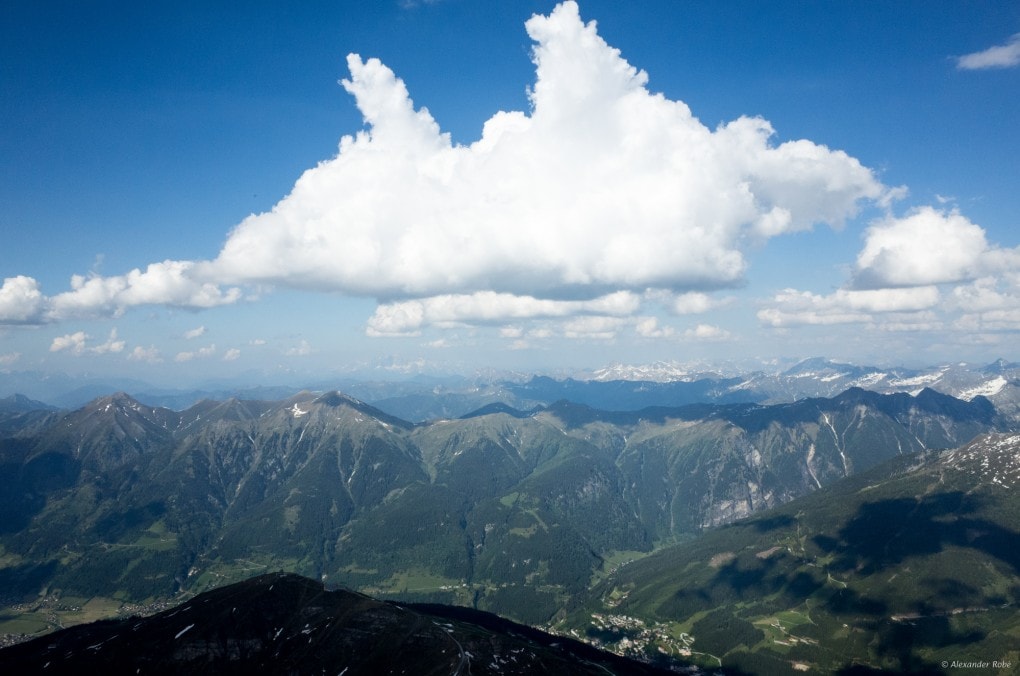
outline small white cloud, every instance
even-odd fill
[[[955,323],[955,328],[965,331],[1020,331],[1020,307],[1014,307],[985,311],[980,313],[966,314],[961,316]]]
[[[127,359],[134,361],[142,361],[150,363],[158,363],[163,361],[160,351],[155,346],[151,346],[147,348],[137,346],[127,355]]]
[[[731,336],[730,332],[719,327],[706,324],[698,324],[695,328],[685,330],[683,336],[685,339],[690,340],[713,342],[729,340]]]
[[[74,333],[61,336],[54,338],[49,349],[52,352],[68,351],[77,356],[84,353],[86,340],[90,337],[83,331],[79,331]]]
[[[0,355],[0,367],[9,367],[20,359],[22,353],[16,352],[13,352]]]
[[[266,345],[266,341],[263,339],[256,338],[249,341],[250,346],[261,346]]]
[[[306,356],[312,353],[312,349],[307,340],[302,339],[298,345],[285,350],[284,355],[292,357],[297,356]]]
[[[399,0],[399,5],[406,10],[412,10],[424,5],[425,6],[429,6],[438,4],[444,0]]]
[[[635,326],[635,330],[638,335],[645,338],[669,338],[675,336],[675,331],[671,326],[660,327],[656,317],[647,317],[643,318],[639,318]]]
[[[98,354],[115,353],[119,353],[123,351],[126,345],[125,341],[117,339],[117,330],[115,328],[111,330],[108,340],[104,343],[93,347],[88,350],[93,353]]]
[[[938,317],[935,312],[927,311],[912,313],[893,313],[882,317],[882,321],[875,324],[874,328],[888,332],[911,332],[943,330],[945,325]]]
[[[241,355],[241,350],[237,348],[230,348],[224,353],[223,360],[226,361],[233,361],[238,359]]]
[[[619,330],[624,324],[626,320],[620,317],[600,316],[581,316],[563,323],[563,336],[567,338],[582,339],[610,340],[615,338]]]
[[[203,325],[190,330],[183,332],[183,339],[189,340],[203,336],[206,332],[206,327]]]
[[[81,356],[87,354],[94,354],[98,355],[122,352],[126,345],[125,341],[118,340],[116,327],[110,331],[108,339],[103,343],[89,347],[86,343],[91,337],[83,331],[68,334],[54,338],[49,349],[52,352],[68,351],[75,356]]]
[[[216,351],[215,343],[194,351],[189,351],[179,352],[175,357],[175,361],[180,362],[187,362],[199,358],[207,358],[213,356]]]
[[[721,300],[715,299],[704,293],[698,292],[689,292],[674,296],[668,307],[671,312],[677,315],[700,314],[704,313],[728,303],[729,299]]]
[[[1020,65],[1020,32],[1012,36],[1005,44],[994,46],[984,50],[957,57],[957,69],[962,70],[973,70],[1011,68]]]

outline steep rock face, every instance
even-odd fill
[[[626,495],[655,538],[665,538],[719,525],[788,501],[899,455],[929,448],[949,448],[964,443],[978,433],[1002,425],[988,401],[981,398],[966,403],[926,389],[916,398],[904,394],[884,395],[853,389],[833,399],[810,399],[795,403],[770,406],[746,405],[685,407],[678,409],[651,409],[630,414],[600,412],[576,406],[551,407],[544,415],[551,415],[574,436],[594,441],[608,452],[615,452]]]

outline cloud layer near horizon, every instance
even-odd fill
[[[865,232],[865,240],[847,285],[828,296],[788,288],[775,295],[767,307],[758,312],[758,319],[767,326],[780,327],[853,323],[878,323],[881,315],[886,328],[921,330],[942,327],[935,311],[959,313],[953,328],[965,330],[983,330],[1020,329],[1020,248],[1006,249],[988,243],[985,231],[955,210],[940,211],[931,207],[921,207],[900,218],[887,217],[873,222]]]
[[[645,73],[634,68],[598,36],[594,22],[582,22],[575,2],[563,2],[548,16],[533,16],[526,24],[537,72],[529,112],[498,112],[485,123],[482,137],[470,146],[454,145],[425,108],[415,108],[402,81],[378,60],[349,55],[350,77],[342,82],[364,116],[366,130],[341,140],[338,156],[304,172],[290,193],[269,212],[248,217],[231,232],[217,258],[207,261],[165,261],[119,276],[73,277],[71,291],[47,297],[30,277],[9,278],[0,289],[0,322],[30,324],[93,316],[115,316],[136,305],[155,304],[202,308],[238,301],[245,286],[283,286],[376,298],[381,304],[366,328],[372,336],[414,332],[431,323],[511,320],[598,313],[635,315],[641,300],[617,308],[610,299],[629,298],[657,289],[670,293],[727,288],[744,281],[746,245],[822,223],[837,226],[857,213],[860,203],[885,200],[891,193],[855,158],[806,140],[772,144],[773,129],[765,119],[743,117],[712,130],[702,124],[684,103],[650,92]]]

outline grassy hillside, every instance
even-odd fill
[[[1014,673],[1020,662],[1020,501],[1015,490],[1020,481],[1020,436],[989,436],[952,452],[916,454],[898,459],[755,517],[721,528],[683,545],[669,548],[616,570],[558,628],[626,653],[693,658],[706,665],[723,665],[755,673],[792,673],[805,670],[862,672],[876,670],[941,672],[943,663],[974,661],[990,662],[991,673]]]

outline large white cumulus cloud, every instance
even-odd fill
[[[35,297],[34,279],[14,278],[0,296],[0,322],[28,322],[94,314],[115,315],[134,305],[149,303],[204,307],[237,301],[239,285],[275,285],[371,297],[381,302],[367,329],[377,335],[412,332],[432,322],[496,321],[493,312],[505,311],[503,319],[593,312],[588,304],[620,293],[647,294],[649,289],[681,294],[741,284],[747,265],[742,249],[750,243],[824,223],[836,226],[855,214],[861,201],[880,201],[890,194],[867,168],[849,155],[806,140],[775,144],[773,129],[765,119],[743,117],[713,130],[703,125],[684,104],[648,90],[648,78],[599,37],[594,22],[583,23],[576,2],[569,1],[527,22],[536,70],[529,112],[498,112],[485,123],[481,138],[471,145],[454,145],[425,108],[416,109],[403,82],[379,60],[348,56],[349,78],[342,82],[365,118],[366,130],[342,139],[337,156],[305,172],[272,211],[248,217],[230,233],[218,257],[208,261],[164,261],[122,276],[74,278],[71,291],[49,298]]]
[[[931,207],[924,207],[903,218],[889,218],[874,224],[868,229],[864,246],[857,258],[855,276],[856,285],[862,288],[912,286],[960,281],[974,275],[978,268],[986,264],[983,260],[989,249],[984,230],[957,212],[943,213]]]
[[[268,283],[338,291],[392,300],[438,296],[472,299],[481,291],[543,299],[592,299],[620,290],[715,288],[739,283],[747,266],[740,246],[749,237],[766,238],[821,222],[836,224],[854,214],[860,199],[879,199],[885,192],[870,171],[850,156],[804,140],[772,146],[772,129],[764,119],[741,118],[713,131],[699,122],[685,105],[648,91],[646,74],[633,68],[599,37],[594,23],[582,23],[574,2],[565,2],[547,16],[535,16],[525,25],[535,44],[536,81],[531,92],[532,112],[500,112],[486,122],[481,139],[469,146],[453,145],[425,109],[415,109],[402,82],[378,60],[349,56],[350,79],[343,82],[366,119],[368,130],[342,140],[338,156],[304,173],[290,194],[270,212],[249,217],[233,231],[219,256],[210,265],[218,278],[234,283]]]
[[[7,324],[33,324],[42,323],[44,317],[46,300],[42,293],[36,280],[26,276],[21,275],[5,279],[0,288],[0,323]]]

